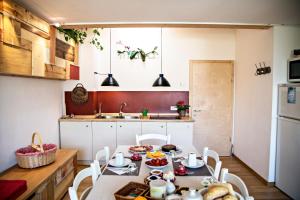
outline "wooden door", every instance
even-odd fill
[[[202,152],[203,148],[206,146],[218,152],[219,155],[226,156],[230,155],[231,149],[232,121],[233,116],[232,112],[233,98],[233,61],[190,61],[190,96],[191,114],[195,121],[194,128],[194,144],[198,151]]]

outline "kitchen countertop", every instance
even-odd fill
[[[176,115],[172,116],[160,115],[161,118],[149,119],[143,119],[139,118],[135,119],[124,119],[112,118],[108,119],[102,118],[96,118],[96,115],[75,115],[75,116],[71,118],[70,116],[64,116],[59,119],[60,122],[68,121],[73,122],[77,122],[75,121],[82,122],[194,122],[194,120],[190,117],[189,116],[183,119],[175,119]],[[124,112],[124,115],[128,116],[129,114],[127,113],[125,114]],[[131,114],[129,115],[133,115],[136,116],[138,115]],[[108,114],[111,115],[116,115],[114,114]],[[157,117],[157,115],[154,116]]]

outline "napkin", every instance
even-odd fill
[[[108,167],[107,169],[119,175],[122,175],[126,173],[135,171],[137,168],[135,167],[129,168],[125,167],[127,168],[118,168]]]

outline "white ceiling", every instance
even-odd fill
[[[127,23],[140,22],[171,22],[210,23],[239,23],[262,24],[300,24],[300,0],[16,0],[38,15],[43,17],[50,22],[57,22],[69,24],[88,23],[123,22]]]

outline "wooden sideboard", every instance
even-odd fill
[[[22,195],[18,197],[18,200],[32,199],[35,200],[58,200],[62,198],[67,191],[69,186],[72,185],[73,180],[76,174],[77,164],[77,150],[71,149],[59,149],[56,153],[56,161],[49,165],[33,169],[23,169],[17,166],[15,166],[0,174],[0,179],[11,180],[27,180],[27,189]]]

